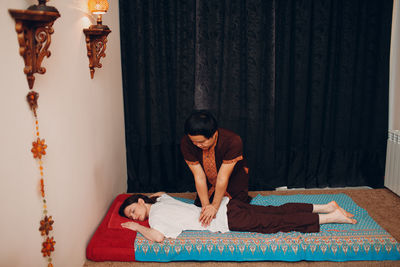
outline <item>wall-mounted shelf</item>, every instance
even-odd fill
[[[48,57],[52,54],[48,49],[51,43],[51,35],[54,31],[52,27],[54,22],[60,15],[56,8],[50,7],[44,5],[44,8],[35,5],[26,10],[9,9],[10,15],[14,18],[16,23],[15,27],[17,34],[19,46],[19,53],[24,59],[25,66],[24,71],[27,77],[29,88],[32,89],[34,84],[35,79],[34,75],[35,73],[44,74],[47,69],[41,66],[44,57]]]
[[[105,57],[105,53],[107,40],[107,36],[111,31],[106,25],[100,25],[104,27],[95,27],[98,25],[92,25],[91,27],[83,30],[86,37],[87,53],[89,60],[89,65],[91,78],[93,79],[95,70],[94,68],[100,68],[103,66],[100,62],[101,57]]]

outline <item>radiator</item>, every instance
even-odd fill
[[[386,161],[385,176],[385,186],[395,193],[400,196],[400,130],[389,130],[388,134],[387,147]]]

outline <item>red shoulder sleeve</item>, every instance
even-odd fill
[[[224,156],[223,157],[223,163],[231,163],[239,161],[243,159],[243,146],[241,138],[237,135],[235,134],[230,137],[227,143],[228,148]]]
[[[181,140],[180,146],[183,157],[187,164],[192,165],[194,165],[199,164],[199,160],[196,155],[195,147],[187,136],[186,134]]]

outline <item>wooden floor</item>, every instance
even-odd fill
[[[273,191],[256,191],[248,193],[252,196],[259,194],[264,195],[282,195],[305,194],[331,194],[344,193],[351,197],[359,206],[367,210],[369,214],[375,221],[392,235],[400,243],[400,197],[396,195],[387,189],[319,189],[317,190],[295,190]],[[160,263],[124,262],[98,262],[86,261],[84,267],[119,267],[138,266],[151,267],[166,266],[171,267],[175,266],[184,267],[222,267],[245,266],[253,267],[264,266],[284,267],[288,266],[301,267],[309,266],[316,267],[342,266],[349,267],[367,267],[371,266],[378,267],[400,266],[400,261],[363,261],[341,262],[249,262],[182,262]],[[170,195],[190,198],[194,198],[194,193],[171,193]]]

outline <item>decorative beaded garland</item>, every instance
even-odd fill
[[[45,192],[44,181],[44,170],[42,158],[46,154],[46,150],[47,146],[45,143],[45,139],[40,139],[39,124],[36,110],[38,106],[37,102],[39,95],[36,91],[30,91],[27,96],[27,100],[34,115],[35,119],[35,125],[36,129],[35,134],[36,140],[32,142],[32,147],[31,151],[33,154],[34,159],[37,159],[40,175],[40,194],[42,198],[43,206],[43,218],[40,222],[39,230],[44,239],[42,243],[42,247],[41,252],[45,258],[47,257],[48,263],[48,267],[53,267],[52,261],[51,254],[54,250],[55,243],[54,237],[49,236],[53,230],[53,226],[54,221],[51,216],[46,215],[48,212]]]

